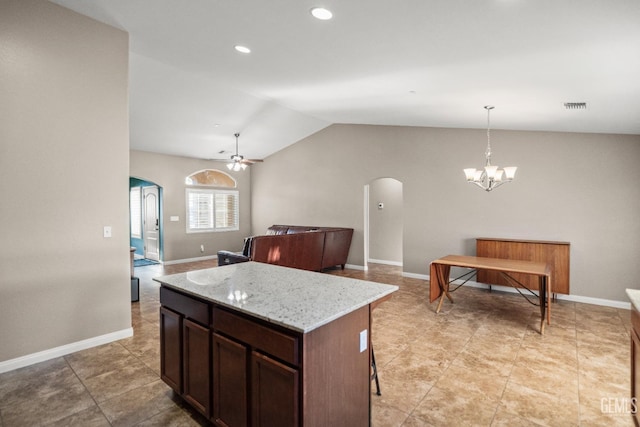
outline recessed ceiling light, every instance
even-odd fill
[[[251,51],[248,47],[240,45],[237,45],[233,48],[239,52],[247,54],[251,52]]]
[[[310,13],[316,18],[322,20],[329,20],[331,19],[333,15],[331,11],[327,9],[320,7],[315,7],[311,9]]]

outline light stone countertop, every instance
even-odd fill
[[[640,311],[640,290],[626,288],[626,292],[633,306],[636,310]]]
[[[246,262],[218,267],[158,277],[152,279],[167,286],[204,299],[282,326],[295,331],[306,333],[399,290],[397,286],[319,273],[255,262]]]

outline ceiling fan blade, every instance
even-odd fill
[[[241,163],[247,164],[249,165],[255,163],[263,162],[263,160],[261,159],[243,159],[238,162]],[[207,160],[218,162],[230,163],[234,162],[233,160],[229,159],[209,159]]]

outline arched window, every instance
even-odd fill
[[[227,188],[236,188],[237,184],[236,180],[225,172],[213,169],[206,169],[195,172],[185,179],[185,185],[204,186],[209,186]]]

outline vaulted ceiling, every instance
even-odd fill
[[[342,123],[469,128],[486,127],[485,104],[496,105],[491,118],[492,128],[581,132],[640,134],[640,1],[634,0],[328,0],[320,2],[305,0],[52,0],[53,2],[130,33],[130,133],[132,149],[201,158],[226,158],[235,151],[234,132],[240,132],[240,153],[250,158],[264,158],[331,124]],[[324,6],[333,12],[332,20],[320,21],[309,14],[314,6]],[[565,102],[587,102],[587,109],[565,109]],[[249,55],[235,51],[236,44],[251,48]]]

